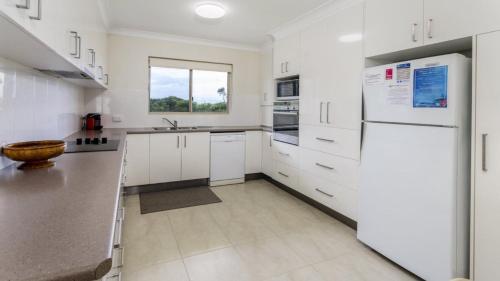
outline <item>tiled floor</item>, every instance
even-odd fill
[[[127,213],[124,232],[125,262],[123,273],[123,281],[312,281],[401,281],[417,280],[375,254],[356,240],[355,231],[263,180],[236,185],[213,188],[214,192],[222,199],[223,203],[155,213],[140,216],[138,196],[129,196],[126,201]]]

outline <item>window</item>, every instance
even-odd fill
[[[149,58],[150,80],[149,94],[150,102],[149,109],[150,113],[183,112],[228,112],[228,103],[230,91],[230,82],[232,70],[232,65],[224,64],[190,61],[159,58]]]

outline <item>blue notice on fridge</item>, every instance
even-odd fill
[[[414,70],[414,80],[413,103],[413,108],[447,108],[448,102],[447,88],[448,78],[448,66],[436,66],[434,67],[422,68]]]

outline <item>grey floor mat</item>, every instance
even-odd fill
[[[207,187],[195,187],[193,188],[187,188],[156,192],[142,193],[139,195],[140,199],[140,204],[141,214],[144,214],[169,210],[183,208],[216,203],[222,202],[218,196]]]

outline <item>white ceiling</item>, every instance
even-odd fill
[[[332,0],[214,0],[227,8],[227,14],[223,19],[214,21],[204,20],[195,15],[194,10],[197,4],[206,0],[107,0],[107,10],[110,29],[130,29],[174,35],[242,44],[257,47],[266,41],[266,33]]]

